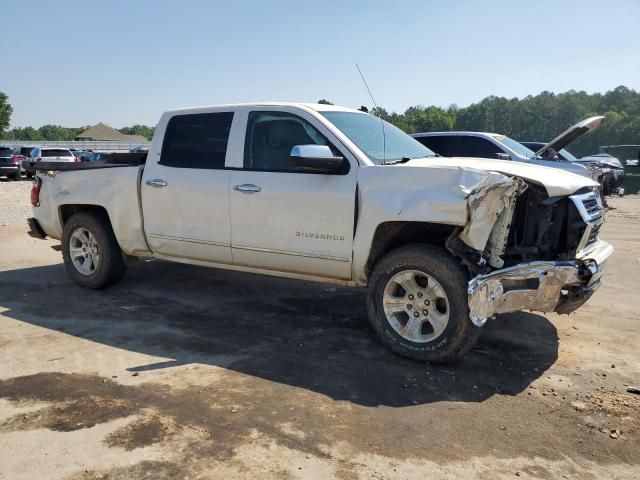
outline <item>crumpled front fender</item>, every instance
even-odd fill
[[[460,235],[461,240],[476,250],[482,251],[485,247],[495,224],[503,211],[509,207],[517,195],[526,189],[526,184],[519,178],[511,178],[491,171],[480,183],[474,186],[471,190],[467,190],[467,204],[469,211],[469,221]]]

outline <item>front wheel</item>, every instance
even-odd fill
[[[475,344],[482,330],[470,321],[467,294],[468,275],[460,264],[444,249],[430,245],[410,245],[390,252],[376,266],[370,280],[367,306],[372,326],[385,345],[397,354],[419,361],[446,362],[459,358]]]
[[[86,288],[97,289],[105,288],[118,282],[122,277],[125,271],[125,265],[120,248],[111,227],[107,215],[101,212],[80,212],[72,216],[65,224],[62,237],[63,257],[66,269],[71,278],[79,285]]]

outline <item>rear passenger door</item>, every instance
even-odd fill
[[[145,233],[150,247],[156,256],[231,264],[229,203],[228,190],[230,171],[225,169],[229,138],[234,118],[234,111],[216,111],[212,112],[176,115],[168,119],[161,147],[154,145],[149,153],[142,180],[141,191]],[[162,135],[160,124],[156,133]]]

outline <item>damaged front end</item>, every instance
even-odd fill
[[[570,262],[564,261],[550,262],[531,262],[510,267],[474,277],[469,283],[468,287],[470,318],[476,326],[481,326],[490,318],[500,313],[506,313],[523,310],[568,314],[574,311],[586,302],[600,285],[602,274],[602,264],[613,251],[613,247],[605,242],[600,242],[599,250],[587,259]]]
[[[448,249],[468,266],[474,276],[468,284],[468,299],[471,321],[479,327],[497,314],[525,310],[545,312],[570,313],[585,303],[599,286],[604,262],[613,251],[611,245],[598,239],[598,232],[604,221],[604,212],[597,192],[587,189],[570,196],[550,197],[537,185],[529,185],[519,178],[512,178],[493,172],[486,179],[466,192],[469,220],[465,228],[452,236],[447,243]]]

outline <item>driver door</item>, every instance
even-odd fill
[[[248,112],[244,153],[242,168],[232,171],[230,182],[231,244],[234,264],[271,270],[342,279],[351,279],[351,269],[357,168],[353,158],[343,173],[337,174],[312,173],[294,165],[290,156],[292,147],[299,145],[329,145],[339,156],[344,156],[329,139],[332,134],[305,112],[255,110]]]

